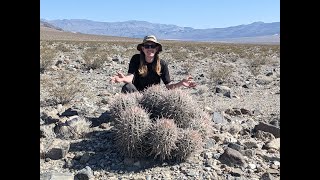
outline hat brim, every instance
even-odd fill
[[[160,43],[152,41],[146,41],[148,42],[152,42],[158,45],[158,52],[161,52],[162,50],[162,45]],[[138,51],[142,51],[142,47],[144,43],[145,44],[147,42],[143,43],[137,45],[137,49]]]

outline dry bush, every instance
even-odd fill
[[[261,70],[262,66],[267,64],[268,62],[269,64],[268,58],[265,57],[260,55],[256,55],[255,57],[248,59],[247,60],[248,67],[251,73],[255,76],[259,75]]]
[[[184,68],[186,74],[190,74],[194,71],[196,63],[194,59],[192,59],[189,57],[187,57],[184,62],[183,62],[181,66],[183,67],[181,68]]]
[[[96,47],[92,47],[92,48],[86,50],[82,57],[85,62],[85,68],[86,70],[93,69],[97,69],[102,67],[105,61],[107,61],[108,55],[108,54],[102,51],[99,51]]]
[[[89,132],[92,122],[88,120],[83,117],[77,117],[70,120],[66,121],[66,123],[60,124],[55,127],[55,133],[56,133],[58,138],[65,139],[78,139],[83,137]]]
[[[57,53],[55,50],[47,47],[44,47],[40,49],[40,73],[42,73],[48,69],[48,68],[54,64],[53,61],[54,58],[56,57]]]
[[[174,61],[178,62],[185,61],[187,58],[188,60],[188,55],[186,50],[182,48],[177,49],[177,46],[174,50],[173,48],[173,52],[171,53],[170,54]]]
[[[67,52],[71,52],[71,49],[65,46],[68,44],[60,43],[55,47],[55,49],[64,53]]]
[[[52,101],[56,104],[67,104],[73,100],[76,96],[78,93],[83,92],[82,86],[80,81],[74,73],[69,73],[65,71],[63,71],[55,78],[45,78],[41,79],[41,88],[45,89],[50,95],[49,95]]]
[[[210,66],[208,72],[208,77],[210,80],[210,84],[211,82],[213,86],[215,86],[224,82],[227,82],[228,80],[231,76],[231,74],[234,70],[235,69],[231,66],[230,66],[223,64],[218,64],[215,66]]]

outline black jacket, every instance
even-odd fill
[[[170,78],[168,67],[167,63],[164,60],[160,59],[161,71],[160,77],[157,73],[156,73],[152,67],[152,65],[156,63],[156,61],[147,64],[148,72],[146,76],[144,77],[140,76],[138,70],[140,62],[140,54],[137,54],[133,55],[130,61],[129,66],[128,73],[134,74],[133,84],[134,84],[139,91],[141,91],[148,87],[153,85],[156,84],[160,84],[160,80],[161,78],[164,84],[168,84],[171,81]]]

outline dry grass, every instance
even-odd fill
[[[223,64],[219,64],[215,66],[209,66],[209,71],[208,71],[210,82],[213,86],[210,87],[214,87],[218,84],[220,84],[224,82],[227,82],[228,80],[231,76],[231,74],[234,70],[235,69],[231,66],[230,66]]]
[[[62,104],[62,105],[70,103],[76,96],[78,93],[83,92],[83,86],[82,86],[80,81],[74,73],[66,72],[67,71],[62,71],[57,78],[47,77],[42,77],[40,80],[41,88],[45,89],[50,95],[50,101],[55,103],[56,104]]]
[[[49,47],[50,46],[46,46],[42,48],[40,46],[40,73],[42,73],[48,69],[52,64],[53,66],[53,61],[57,54],[56,50]]]

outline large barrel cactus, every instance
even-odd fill
[[[115,123],[114,128],[116,139],[116,144],[120,151],[124,156],[131,157],[141,157],[146,156],[146,148],[144,145],[146,138],[147,133],[148,133],[151,126],[151,121],[147,112],[142,108],[138,106],[133,106],[125,109],[115,118]]]
[[[174,119],[174,120],[178,127],[183,128],[190,128],[192,120],[194,119],[198,120],[203,112],[197,102],[186,92],[180,89],[168,90],[159,86],[160,85],[156,85],[149,88],[143,92],[143,95],[139,102],[144,108],[148,109],[151,114],[151,118],[159,118],[163,117],[165,118]]]
[[[119,117],[122,112],[126,109],[130,107],[133,107],[138,105],[140,100],[142,96],[142,94],[138,93],[124,94],[119,94],[111,100],[110,105],[110,112],[112,117],[115,118]]]
[[[150,87],[144,91],[142,96],[140,99],[139,103],[146,109],[150,112],[151,112],[150,117],[151,118],[155,120],[156,118],[163,117],[167,117],[163,115],[166,113],[166,110],[162,108],[165,107],[166,101],[166,90],[162,88],[159,86],[152,86]],[[160,107],[159,106],[160,104],[164,105]]]

